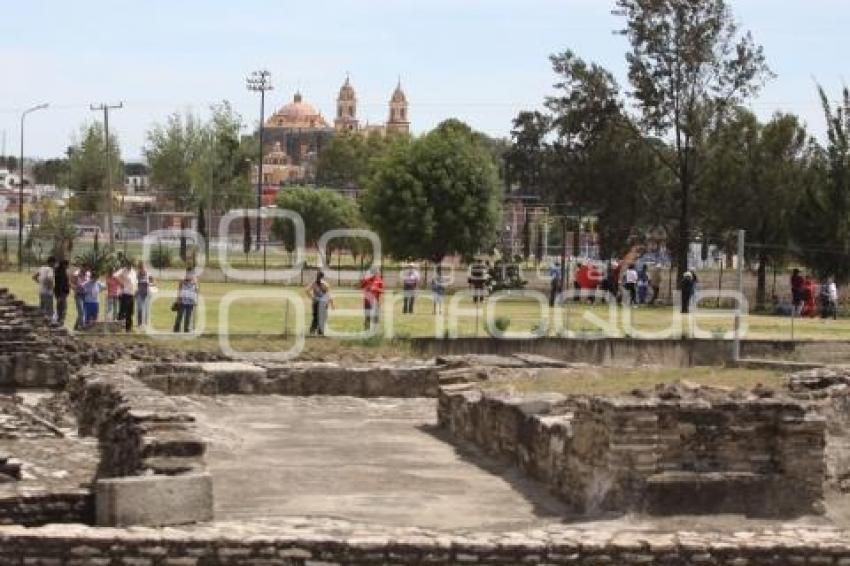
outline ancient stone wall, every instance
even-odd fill
[[[555,394],[521,397],[485,392],[468,385],[444,386],[438,401],[439,423],[458,438],[476,443],[490,453],[508,457],[531,476],[546,483],[580,513],[643,511],[661,514],[734,512],[758,516],[783,516],[822,512],[825,421],[791,399],[762,398],[755,395],[713,398],[669,391],[666,397],[567,397]]]
[[[385,365],[371,365],[367,367],[347,367],[333,363],[296,363],[285,365],[257,365],[244,363],[224,362],[220,363],[157,363],[140,366],[138,375],[139,379],[151,387],[172,395],[201,394],[207,395],[224,394],[271,394],[304,396],[323,395],[370,397],[436,397],[439,384],[439,369],[432,364],[426,364],[397,367]]]
[[[119,477],[149,473],[169,475],[201,471],[204,467],[203,462],[205,444],[194,430],[194,417],[180,410],[175,402],[162,393],[148,387],[133,377],[136,369],[134,364],[128,362],[120,365],[91,367],[79,372],[68,385],[69,398],[74,409],[81,434],[97,436],[101,455],[98,477]]]
[[[326,566],[372,564],[420,565],[493,564],[548,564],[633,566],[638,565],[693,566],[697,565],[742,566],[765,564],[776,566],[806,565],[843,566],[850,564],[850,533],[829,529],[810,530],[781,528],[766,532],[739,532],[732,534],[686,532],[662,533],[575,529],[560,524],[552,529],[527,532],[448,534],[416,529],[399,529],[351,525],[342,521],[298,519],[267,527],[255,524],[248,529],[232,524],[203,526],[187,530],[176,528],[161,530],[137,528],[130,532],[118,529],[95,529],[78,526],[51,526],[35,529],[0,527],[0,564],[68,566],[251,566]]]

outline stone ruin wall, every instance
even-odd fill
[[[472,385],[443,386],[438,404],[439,424],[457,438],[476,444],[492,454],[508,458],[530,476],[545,483],[579,513],[591,515],[608,512],[693,513],[744,513],[756,517],[792,516],[823,512],[825,421],[794,400],[755,399],[715,401],[688,399],[573,397],[551,394],[522,398],[482,391]]]
[[[845,532],[829,529],[780,529],[763,533],[743,532],[731,534],[683,532],[672,533],[584,530],[562,525],[555,530],[526,532],[449,534],[422,530],[356,525],[334,520],[297,519],[267,528],[258,525],[247,531],[233,524],[200,526],[187,531],[176,528],[161,530],[138,528],[133,531],[62,526],[27,529],[16,527],[0,529],[0,564],[67,566],[300,566],[381,565],[415,565],[502,564],[646,566],[761,566],[850,566],[850,543]]]
[[[120,366],[103,366],[82,370],[72,379],[67,388],[71,404],[77,419],[80,434],[98,438],[101,457],[98,477],[105,478],[150,474],[172,475],[204,471],[203,458],[205,444],[194,429],[194,417],[180,410],[175,402],[162,393],[146,386],[135,378],[135,365],[129,362]]]

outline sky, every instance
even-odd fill
[[[142,157],[147,129],[176,111],[206,115],[210,105],[227,99],[253,128],[259,120],[259,96],[245,89],[245,78],[253,69],[269,69],[275,89],[267,97],[267,112],[289,102],[297,89],[332,122],[337,93],[348,71],[358,95],[360,119],[375,123],[387,120],[387,103],[399,77],[408,96],[413,132],[425,132],[446,118],[456,117],[493,136],[508,137],[512,119],[520,110],[540,108],[555,81],[547,56],[569,49],[610,69],[625,87],[625,39],[612,33],[621,23],[611,12],[614,0],[81,0],[28,0],[4,3],[0,55],[4,70],[0,83],[0,139],[9,155],[20,152],[20,116],[23,109],[46,101],[51,107],[26,117],[25,155],[44,158],[61,156],[83,124],[102,117],[89,109],[91,104],[123,102],[124,107],[110,114],[110,128],[118,137],[125,160]],[[798,113],[817,137],[825,130],[815,87],[818,82],[836,99],[845,80],[850,41],[850,0],[730,0],[737,20],[764,46],[769,64],[777,76],[750,105],[764,119],[778,111]]]

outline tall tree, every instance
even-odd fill
[[[147,134],[147,140],[144,152],[150,167],[151,182],[157,187],[161,188],[178,210],[189,210],[196,199],[195,191],[196,185],[193,178],[192,171],[203,150],[203,126],[199,119],[191,114],[174,113],[168,117],[165,124],[155,124]]]
[[[689,242],[691,236],[693,188],[704,159],[701,143],[711,123],[722,118],[729,108],[754,95],[771,75],[761,47],[756,45],[750,33],[740,33],[726,0],[617,0],[615,13],[625,18],[625,26],[621,31],[631,44],[631,51],[627,55],[630,81],[634,89],[633,97],[640,110],[640,125],[644,132],[671,138],[673,147],[672,156],[659,152],[659,157],[675,175],[678,186],[678,218],[677,265],[680,273],[687,269]]]
[[[423,137],[412,141],[399,139],[380,160],[363,199],[364,211],[369,224],[381,235],[384,249],[397,258],[417,258],[428,259],[438,264],[447,256],[453,254],[472,255],[481,250],[488,250],[495,242],[500,216],[501,190],[493,157],[479,134],[458,120],[448,120]]]
[[[68,188],[74,192],[73,207],[78,210],[88,212],[101,212],[106,209],[107,197],[104,191],[107,172],[105,139],[103,129],[100,125],[94,123],[82,127],[78,137],[68,150]],[[111,177],[114,183],[121,184],[123,177],[123,167],[120,156],[120,149],[117,138],[111,133],[109,146],[111,155],[110,160],[112,171]]]
[[[823,150],[813,152],[811,183],[807,188],[796,219],[794,230],[795,240],[800,247],[801,258],[821,277],[834,276],[841,282],[850,281],[850,90],[843,88],[841,102],[834,109],[823,87],[818,87],[819,93],[827,127],[827,145]]]
[[[548,150],[546,139],[551,129],[551,121],[548,115],[538,111],[522,111],[514,118],[511,133],[512,143],[505,155],[507,169],[506,176],[509,184],[518,184],[521,189],[533,193],[539,193],[541,189],[544,165]]]
[[[713,157],[705,165],[698,181],[697,202],[703,212],[703,225],[715,238],[720,243],[733,241],[726,233],[734,228],[747,230],[747,258],[758,262],[757,280],[756,309],[764,309],[766,304],[766,272],[768,264],[781,262],[788,256],[793,216],[797,210],[808,173],[808,135],[796,116],[778,113],[766,124],[760,123],[754,114],[746,109],[735,108],[726,122],[717,125],[707,137],[705,150]]]

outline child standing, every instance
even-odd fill
[[[92,272],[88,281],[83,285],[84,291],[84,301],[85,325],[88,326],[97,321],[99,314],[99,294],[106,289],[106,286],[98,280],[98,273]]]
[[[433,299],[433,314],[442,314],[443,310],[442,308],[446,287],[442,275],[438,273],[431,281],[431,288]]]

